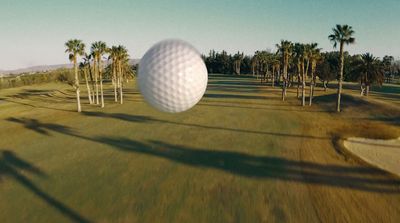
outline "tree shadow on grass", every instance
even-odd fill
[[[200,101],[206,103],[232,103],[242,105],[246,105],[259,106],[257,105],[264,106],[282,107],[288,107],[293,106],[289,104],[285,104],[279,103],[280,104],[274,103],[276,104],[269,103],[263,102],[265,103],[259,102],[259,103],[252,101],[249,102],[245,101],[236,101],[232,102],[223,100],[211,99],[204,99]]]
[[[17,123],[21,124],[26,128],[34,131],[41,134],[50,136],[50,134],[48,130],[52,130],[58,132],[66,134],[73,135],[74,133],[72,129],[68,127],[62,125],[50,123],[43,123],[37,120],[37,119],[17,118],[11,117],[6,119],[8,121]]]
[[[68,127],[55,124],[43,123],[35,120],[35,128],[28,128],[35,131],[38,129],[49,130],[86,140],[107,145],[122,151],[141,153],[167,159],[190,166],[203,167],[216,169],[238,175],[253,178],[273,179],[292,182],[321,185],[365,191],[387,193],[399,193],[400,180],[391,178],[382,171],[376,168],[371,167],[355,166],[326,165],[304,161],[291,160],[283,158],[264,156],[255,156],[243,153],[227,151],[211,150],[207,148],[194,148],[166,143],[164,142],[151,140],[146,142],[135,141],[128,138],[108,137],[89,137],[81,135],[73,131]],[[107,114],[107,116],[114,118],[117,117],[126,120],[132,120],[131,116]],[[155,120],[139,116],[133,119],[140,122],[154,121]],[[289,134],[275,134],[275,136],[290,137],[305,137]],[[16,122],[26,126],[23,119]]]
[[[68,102],[74,99],[76,99],[75,95],[70,94],[63,92],[59,90],[51,90],[53,89],[47,90],[28,89],[24,89],[19,92],[11,95],[7,95],[7,98],[16,99],[28,100],[33,102],[54,103],[59,104]],[[58,95],[62,93],[62,96]]]
[[[239,85],[235,85],[227,84],[224,85],[220,84],[215,84],[209,83],[207,87],[207,90],[210,91],[219,91],[237,93],[264,93],[273,92],[277,89],[272,88],[268,88],[259,86]]]
[[[340,113],[342,116],[347,115],[350,113],[355,113],[361,115],[367,115],[369,120],[375,120],[379,121],[388,122],[398,123],[400,120],[400,111],[396,109],[372,102],[364,100],[361,98],[346,94],[342,94],[342,100],[341,104],[342,112]],[[328,112],[336,114],[335,105],[337,98],[336,94],[327,94],[329,95],[315,96],[313,100],[317,103]]]
[[[54,208],[69,219],[74,222],[91,222],[58,200],[52,197],[48,194],[42,190],[20,172],[24,171],[43,177],[47,176],[38,168],[34,166],[28,162],[20,158],[15,154],[11,151],[5,150],[0,150],[1,154],[0,163],[0,183],[3,178],[7,177],[12,178],[45,202]]]
[[[113,113],[93,112],[85,111],[81,114],[98,118],[111,118],[120,120],[125,121],[137,123],[161,123],[173,125],[184,126],[204,129],[208,129],[222,131],[228,131],[240,133],[253,134],[269,135],[270,136],[288,138],[298,139],[303,138],[314,140],[333,140],[329,137],[325,137],[309,135],[294,134],[278,132],[259,131],[253,130],[249,130],[216,126],[205,125],[193,123],[188,123],[180,122],[158,119],[147,116],[125,114],[123,113]],[[23,125],[26,128],[34,131],[40,134],[50,136],[52,131],[79,138],[87,140],[92,140],[89,138],[81,135],[70,127],[58,124],[41,122],[37,119],[17,118],[11,117],[5,120]],[[368,142],[363,142],[366,144],[373,145],[372,143]],[[392,147],[397,147],[395,146],[389,146]]]
[[[68,90],[63,90],[65,91],[51,89],[49,90],[24,89],[19,92],[14,94],[8,95],[4,98],[0,98],[0,102],[3,101],[11,103],[18,104],[35,108],[39,108],[53,110],[72,112],[77,111],[74,109],[70,110],[57,108],[59,107],[59,105],[72,104],[76,104],[76,96],[74,91]],[[103,94],[104,99],[107,104],[111,104],[116,103],[114,100],[114,94],[113,89],[105,89]],[[82,105],[99,106],[95,104],[91,105],[88,104],[88,99],[87,92],[81,92],[80,99]],[[134,96],[139,94],[138,90],[124,89],[124,95]],[[123,101],[131,101],[130,97],[126,97]],[[58,105],[54,106],[49,107],[44,105]]]
[[[251,79],[245,80],[244,81],[236,78],[237,79],[227,80],[209,80],[209,83],[207,84],[214,85],[236,85],[250,87],[265,87],[265,84],[263,84],[259,82],[255,81],[255,79]]]
[[[93,112],[87,111],[82,113],[83,115],[96,117],[99,118],[111,118],[125,121],[141,123],[161,123],[175,125],[200,128],[212,130],[229,131],[240,133],[255,134],[266,135],[270,135],[279,137],[300,138],[305,138],[323,140],[330,140],[330,137],[324,137],[308,135],[293,134],[287,133],[274,132],[245,129],[231,128],[227,127],[215,126],[192,123],[179,122],[154,118],[149,116],[133,115],[121,113],[113,113]]]
[[[221,94],[209,93],[205,93],[203,97],[206,98],[217,98],[234,99],[255,99],[264,100],[269,99],[273,99],[276,97],[270,97],[257,95],[253,95],[235,94]]]
[[[266,156],[255,156],[244,153],[191,148],[186,146],[174,145],[163,142],[151,140],[145,143],[125,138],[98,137],[94,140],[111,146],[122,151],[140,153],[167,159],[190,166],[211,168],[246,177],[255,178],[273,179],[291,182],[297,182],[358,190],[364,191],[386,193],[399,193],[400,180],[388,178],[382,171],[375,168],[369,167],[353,167],[334,165],[326,165],[303,161],[299,161],[282,158]]]
[[[388,94],[395,98],[399,98],[400,96],[398,93],[400,92],[400,86],[396,85],[385,85],[385,84],[382,86],[371,86],[370,91],[371,94],[375,94],[388,95]],[[360,86],[358,82],[357,84],[351,83],[345,83],[347,82],[343,83],[343,89],[349,90],[353,90],[359,92],[360,92]],[[330,84],[330,88],[337,88],[337,84],[332,84],[331,86]]]
[[[304,112],[308,113],[315,112],[326,112],[323,110],[309,110],[293,109],[275,108],[274,107],[274,106],[269,107],[265,107],[269,105],[265,105],[264,107],[258,107],[240,106],[231,104],[227,104],[225,101],[225,104],[206,103],[201,103],[201,102],[196,105],[211,107],[231,108],[243,109],[258,110],[262,110],[267,111],[265,110],[274,111],[280,111],[299,112]]]
[[[389,123],[391,124],[400,126],[400,116],[395,116],[389,117],[385,116],[387,117],[380,115],[378,115],[374,117],[371,119],[378,121]],[[369,120],[372,118],[361,118],[359,119]]]
[[[82,114],[86,116],[94,117],[99,118],[97,117],[108,118],[112,118],[125,121],[141,123],[150,122],[157,120],[148,116],[136,115],[132,115],[121,113],[108,113],[93,111],[82,111]]]
[[[0,101],[8,102],[10,103],[22,105],[24,106],[28,106],[34,108],[39,108],[44,109],[55,110],[67,112],[75,112],[75,110],[60,109],[60,108],[49,107],[37,105],[35,103],[31,104],[22,102],[15,100],[11,100],[7,98],[0,98]]]

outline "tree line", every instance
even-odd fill
[[[213,50],[207,55],[202,55],[209,73],[236,74],[252,74],[261,80],[261,82],[270,82],[272,86],[279,85],[282,87],[282,100],[285,100],[286,93],[286,89],[297,84],[297,97],[301,99],[302,107],[306,104],[305,98],[306,92],[306,82],[309,86],[309,100],[308,105],[312,104],[314,89],[318,78],[321,82],[326,91],[328,82],[338,80],[336,111],[340,112],[340,104],[343,81],[358,81],[360,84],[360,89],[361,95],[368,95],[371,84],[382,85],[383,82],[389,82],[396,76],[400,76],[400,64],[394,62],[393,56],[386,56],[380,59],[369,53],[353,55],[351,55],[343,48],[347,45],[355,43],[354,32],[353,27],[346,25],[336,25],[332,30],[332,34],[328,36],[334,47],[339,49],[338,51],[326,52],[322,52],[317,43],[294,43],[287,40],[283,40],[276,45],[277,51],[273,52],[267,50],[257,51],[251,56],[238,52],[232,55],[225,51],[217,52]]]
[[[282,98],[284,102],[289,86],[297,85],[297,97],[301,99],[301,105],[306,106],[306,87],[308,82],[309,105],[312,105],[314,90],[318,78],[326,89],[329,81],[338,80],[336,110],[340,113],[340,106],[343,81],[359,81],[361,95],[368,95],[371,84],[381,85],[385,81],[391,80],[395,75],[400,76],[400,66],[395,64],[393,56],[386,56],[380,59],[369,53],[358,55],[351,55],[343,48],[347,45],[355,44],[354,31],[350,25],[336,25],[332,30],[332,34],[327,37],[339,51],[327,52],[322,52],[317,43],[296,43],[286,40],[282,40],[276,45],[277,51],[273,52],[267,50],[257,51],[251,56],[238,52],[232,56],[225,51],[217,52],[213,50],[207,55],[202,55],[209,73],[236,74],[253,74],[263,82],[270,82],[272,86],[278,85],[282,87]],[[76,92],[77,110],[81,112],[80,93],[80,76],[84,77],[89,104],[95,104],[104,107],[104,98],[103,83],[104,79],[111,80],[114,90],[114,101],[123,104],[123,89],[124,81],[134,73],[129,64],[129,54],[123,45],[108,47],[103,41],[98,41],[91,44],[89,53],[85,53],[85,45],[81,40],[71,39],[65,43],[66,52],[74,66],[74,80],[72,84]],[[77,64],[80,57],[84,60]],[[104,68],[104,61],[108,62]]]
[[[90,49],[90,53],[85,53],[86,45],[81,40],[75,39],[70,39],[65,44],[66,49],[65,52],[68,53],[69,59],[73,64],[74,74],[74,80],[72,84],[76,92],[77,107],[77,111],[81,113],[80,90],[80,77],[83,76],[85,82],[89,104],[96,104],[103,108],[105,106],[104,99],[104,91],[103,84],[105,80],[111,80],[114,91],[114,101],[123,104],[123,90],[124,82],[133,75],[133,70],[129,63],[129,55],[127,49],[122,45],[107,47],[106,42],[99,41],[92,43]],[[82,61],[78,63],[78,61],[81,57]]]
[[[22,73],[17,75],[2,77],[0,77],[0,89],[11,88],[29,85],[35,84],[55,82],[70,82],[73,78],[73,73],[71,69],[65,68],[59,68],[59,69],[48,71],[44,71],[32,73]]]

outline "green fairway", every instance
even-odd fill
[[[83,113],[76,113],[75,93],[69,85],[55,83],[0,90],[0,222],[317,222],[400,222],[400,180],[375,168],[360,163],[340,153],[340,138],[351,136],[386,138],[400,137],[399,123],[400,109],[379,106],[374,102],[398,100],[399,87],[392,85],[390,91],[371,92],[371,99],[364,100],[354,96],[343,96],[343,112],[339,114],[334,113],[334,88],[325,92],[317,87],[314,106],[301,107],[294,88],[289,88],[287,101],[281,102],[281,88],[262,85],[255,78],[215,75],[210,75],[208,89],[202,100],[191,110],[178,114],[170,114],[158,112],[146,104],[132,80],[125,89],[125,103],[121,105],[114,102],[111,88],[107,82],[105,91],[106,105],[104,109],[88,104],[85,92],[81,95]],[[356,95],[356,89],[344,91]]]

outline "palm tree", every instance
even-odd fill
[[[65,44],[66,49],[67,48],[64,52],[69,53],[69,60],[73,62],[74,68],[75,78],[74,87],[76,91],[77,105],[77,112],[81,112],[80,96],[79,81],[78,73],[77,60],[78,57],[83,55],[84,53],[85,45],[81,40],[75,39],[70,39],[72,40],[68,40]]]
[[[317,62],[320,58],[320,48],[317,48],[318,44],[316,43],[312,43],[308,46],[310,46],[309,51],[308,58],[311,63],[311,74],[310,87],[310,91],[309,96],[310,94],[309,102],[309,106],[311,106],[314,93],[314,89],[316,82],[316,77],[315,73]]]
[[[341,92],[342,92],[343,72],[344,68],[344,47],[345,43],[347,45],[355,43],[355,39],[353,36],[355,32],[354,31],[351,26],[345,25],[341,25],[337,24],[335,28],[332,29],[333,33],[328,37],[333,44],[333,46],[335,49],[339,43],[340,50],[339,53],[340,57],[339,64],[339,81],[337,95],[337,104],[336,108],[337,112],[340,112]]]
[[[260,72],[262,76],[261,79],[261,83],[264,81],[266,81],[267,75],[269,72],[269,62],[270,64],[272,54],[268,51],[257,51],[257,59],[259,71],[259,74]]]
[[[261,53],[260,51],[256,51],[253,57],[253,68],[252,68],[254,73],[254,69],[255,71],[257,81],[258,80],[261,68]]]
[[[302,87],[302,106],[305,106],[305,93],[307,69],[306,68],[306,61],[308,58],[308,54],[309,48],[306,44],[296,43],[294,46],[295,58],[296,64],[297,62],[298,80],[298,88],[297,93],[299,89],[299,83],[301,79]]]
[[[118,61],[117,63],[118,55],[118,47],[114,46],[112,46],[112,47],[108,49],[109,56],[110,57],[108,58],[112,60],[111,65],[112,81],[114,88],[114,96],[115,102],[118,102],[117,84],[117,67]]]
[[[121,45],[117,46],[112,46],[109,50],[108,48],[109,57],[112,61],[112,76],[114,87],[114,93],[116,103],[118,100],[118,96],[119,94],[120,103],[123,104],[123,80],[124,76],[129,74],[131,73],[131,69],[129,65],[129,56],[127,51],[125,47]]]
[[[92,105],[95,101],[95,93],[94,95],[95,89],[95,81],[93,75],[94,77],[91,66],[91,61],[93,57],[93,55],[91,54],[85,54],[84,61],[86,64],[87,71],[89,75],[90,79],[91,93],[91,97]]]
[[[243,58],[244,58],[244,54],[239,52],[237,52],[233,57],[234,61],[233,62],[235,73],[238,75],[240,75],[240,70]]]
[[[370,85],[373,83],[377,83],[380,85],[382,85],[384,78],[384,64],[376,57],[369,53],[368,53],[361,55],[360,59],[357,61],[354,67],[353,72],[357,77],[360,81],[361,91],[361,95],[365,95],[368,96],[369,92]]]
[[[98,78],[98,74],[97,70],[98,68],[97,63],[97,59],[93,52],[91,52],[90,56],[93,60],[93,68],[94,84],[94,90],[95,94],[94,94],[96,103],[98,106],[99,102],[99,93]]]
[[[129,56],[125,47],[121,45],[119,45],[118,48],[118,65],[119,81],[120,99],[120,104],[123,104],[123,86],[124,70],[125,66],[123,65],[126,65],[128,61],[128,58]]]
[[[279,77],[280,73],[280,62],[279,57],[278,59],[275,55],[272,59],[272,84],[271,84],[274,89],[274,85],[276,80],[277,75]],[[277,74],[276,76],[275,74],[276,72]]]
[[[281,40],[281,42],[280,44],[276,44],[276,46],[278,49],[277,54],[281,53],[280,54],[283,62],[283,82],[282,97],[282,101],[286,100],[285,99],[288,75],[288,69],[289,57],[291,56],[293,48],[293,43],[289,41],[285,40]]]
[[[97,66],[98,66],[96,70],[97,70],[97,76],[99,77],[100,81],[100,85],[101,105],[102,109],[104,106],[104,100],[103,87],[102,68],[102,57],[107,51],[107,47],[106,43],[101,41],[96,41],[98,42],[94,42],[91,47],[91,51],[94,56],[94,60],[97,60]],[[98,93],[97,80],[96,82],[96,87],[97,103],[98,105]]]
[[[81,71],[84,75],[85,80],[88,93],[88,95],[89,103],[91,104],[93,103],[92,100],[90,88],[88,78],[88,73],[87,75],[88,69],[88,65],[89,67],[90,60],[88,60],[88,56],[89,55],[85,54],[84,61],[79,64],[79,67]]]
[[[251,67],[253,77],[255,75],[256,75],[257,64],[257,60],[256,53],[255,54],[252,58],[251,61]],[[258,77],[257,78],[258,80]]]
[[[298,43],[295,43],[293,49],[294,58],[293,59],[293,63],[294,63],[296,67],[297,77],[297,98],[301,97],[300,96],[299,92],[302,76],[302,53],[302,44]]]
[[[394,67],[393,65],[394,61],[394,57],[392,56],[385,55],[382,60],[385,71],[385,75],[387,79],[387,83],[390,83],[390,81],[394,72]]]

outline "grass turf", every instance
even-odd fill
[[[400,219],[400,182],[378,170],[350,160],[335,151],[334,139],[350,136],[368,136],[382,138],[398,137],[398,111],[350,96],[343,106],[343,114],[334,114],[332,91],[324,92],[318,88],[314,107],[301,107],[295,96],[295,89],[289,89],[287,102],[280,102],[280,89],[262,85],[252,78],[212,75],[205,95],[200,103],[189,111],[179,114],[167,114],[156,111],[144,103],[133,82],[126,87],[126,99],[123,105],[114,103],[111,88],[106,90],[106,108],[84,104],[82,114],[75,113],[74,93],[69,86],[55,83],[2,90],[0,94],[0,222],[226,222],[261,222],[278,221],[307,222],[319,220],[332,221],[396,221]],[[352,94],[356,94],[355,90],[347,90]],[[362,105],[373,110],[368,111]],[[379,114],[373,112],[379,108]],[[83,94],[82,101],[87,101]]]

